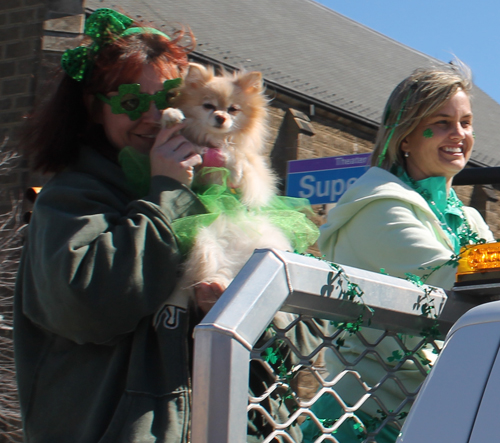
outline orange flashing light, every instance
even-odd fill
[[[499,241],[494,243],[488,243],[464,247],[461,251],[457,271],[457,282],[467,278],[466,276],[473,274],[479,274],[488,273],[494,271],[500,271],[500,245]]]

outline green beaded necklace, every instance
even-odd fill
[[[454,246],[455,253],[459,253],[461,247],[473,244],[484,243],[486,240],[479,238],[477,233],[473,231],[463,210],[463,204],[457,196],[455,192],[451,190],[447,198],[447,206],[459,210],[460,223],[456,230],[451,228],[444,214],[433,199],[430,192],[422,187],[419,183],[404,173],[404,180],[407,183],[420,195],[423,197],[438,220],[441,227],[452,242]]]

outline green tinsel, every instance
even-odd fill
[[[275,196],[267,206],[254,209],[250,209],[241,202],[241,195],[238,190],[228,186],[229,170],[222,168],[204,167],[197,175],[193,184],[193,189],[209,213],[190,216],[173,221],[173,227],[182,251],[188,251],[193,243],[196,233],[201,228],[209,225],[221,214],[234,218],[235,222],[240,218],[252,219],[264,215],[287,236],[296,252],[305,252],[316,240],[319,234],[318,228],[306,217],[313,213],[308,200],[304,199],[280,196]],[[202,184],[203,178],[207,174],[219,176],[222,184],[213,184],[206,186]]]

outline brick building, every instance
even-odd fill
[[[44,72],[53,58],[59,60],[60,52],[48,50],[56,47],[55,41],[51,41],[56,33],[51,30],[51,23],[58,23],[60,30],[58,34],[70,44],[67,39],[78,37],[82,29],[83,13],[81,0],[1,0],[0,5],[0,227],[0,378],[2,387],[0,391],[0,442],[13,442],[22,441],[16,391],[12,347],[12,289],[22,232],[16,237],[12,238],[21,222],[23,210],[18,204],[22,199],[22,194],[28,185],[41,182],[41,178],[29,175],[25,162],[13,158],[24,115],[31,111],[38,89],[43,87]],[[65,27],[58,21],[63,16],[62,22],[70,25]]]

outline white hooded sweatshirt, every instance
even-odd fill
[[[326,259],[338,264],[351,266],[379,273],[382,267],[390,276],[405,278],[405,272],[421,276],[429,272],[418,268],[433,267],[446,263],[455,252],[452,243],[435,215],[423,197],[393,174],[377,167],[372,167],[349,188],[329,214],[327,223],[320,228],[319,246]],[[377,345],[377,351],[385,364],[383,364],[371,353],[365,354],[366,348],[355,335],[344,334],[345,341],[339,349],[344,358],[352,363],[351,369],[357,372],[368,386],[375,386],[387,377],[389,368],[396,365],[397,361],[390,363],[391,354],[400,348],[390,336]],[[405,401],[406,396],[390,376],[374,394],[389,408],[395,410]],[[361,400],[366,391],[361,388],[360,381],[349,373],[335,387],[345,401],[353,405]],[[408,361],[394,374],[409,392],[415,392],[425,377],[412,361]],[[480,215],[475,209],[463,206],[463,211],[472,230],[488,241],[493,241],[493,235]],[[448,289],[453,286],[456,270],[455,266],[444,266],[431,275],[426,283]],[[325,361],[330,381],[347,368],[331,349],[326,349]],[[368,342],[376,343],[383,331],[363,327],[361,333]],[[373,400],[364,401],[361,410],[376,417],[378,406]],[[419,338],[403,337],[409,350],[418,344]],[[436,358],[431,349],[422,349],[420,353],[432,362]]]

